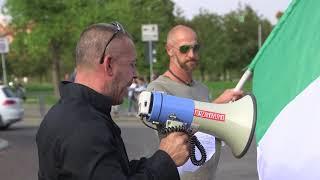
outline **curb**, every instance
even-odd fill
[[[8,142],[6,140],[0,139],[0,152],[3,148],[4,149],[8,146]]]

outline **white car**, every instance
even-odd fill
[[[23,105],[22,103],[22,99],[18,98],[12,90],[8,87],[4,85],[0,85],[0,129],[5,129],[9,127],[10,125],[23,119],[24,111]]]

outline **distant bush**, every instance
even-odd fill
[[[49,83],[32,83],[26,85],[26,90],[27,98],[26,103],[29,104],[39,104],[40,99],[44,101],[44,103],[48,105],[52,105],[58,101],[58,97],[57,99],[53,94],[53,85]],[[44,99],[41,99],[42,98]]]
[[[214,99],[218,97],[225,89],[229,89],[234,88],[237,84],[238,82],[225,81],[213,82],[209,81],[211,82],[204,82],[205,85],[209,88],[211,99]],[[243,89],[243,91],[247,92],[251,92],[252,87],[251,82],[252,81],[247,81]]]
[[[31,84],[27,84],[26,86],[26,90],[30,92],[44,91],[48,92],[52,92],[53,94],[53,85],[50,83],[33,83]]]

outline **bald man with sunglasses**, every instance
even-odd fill
[[[187,98],[199,101],[209,102],[209,91],[207,87],[201,83],[193,79],[193,72],[200,62],[199,55],[200,46],[195,31],[190,27],[183,25],[177,25],[170,30],[167,36],[166,52],[167,52],[169,59],[169,67],[167,71],[149,84],[147,89],[150,91],[160,91],[165,92],[171,95]],[[220,154],[220,150],[216,148],[216,153],[213,157],[207,157],[208,161],[200,168],[194,167],[192,169],[198,169],[194,172],[183,171],[190,168],[191,164],[190,159],[185,165],[186,167],[180,167],[181,179],[184,180],[213,180]],[[243,96],[243,91],[235,91],[231,89],[227,89],[217,98],[212,103],[226,103],[238,99]],[[196,135],[201,142],[207,141],[209,138],[213,144],[215,144],[215,138],[210,135],[198,132]],[[212,150],[210,151],[214,151],[214,146],[211,146]],[[211,149],[206,148],[207,151]]]

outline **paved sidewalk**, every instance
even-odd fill
[[[24,118],[20,123],[29,125],[36,126],[40,124],[43,118],[40,112],[40,108],[38,104],[25,104],[24,107],[25,109]],[[140,120],[140,118],[136,116],[137,115],[132,113],[129,115],[125,108],[120,108],[118,113],[114,113],[112,112],[111,114],[115,122],[122,121],[134,122],[138,123],[142,123]],[[50,107],[46,106],[44,111],[43,114],[47,113]]]
[[[24,126],[39,126],[43,118],[41,114],[46,114],[50,107],[45,107],[44,112],[40,112],[41,110],[38,104],[24,104],[25,111],[23,120],[17,123],[18,124]],[[118,124],[128,123],[133,125],[144,126],[143,124],[138,117],[134,114],[128,115],[128,114],[123,108],[119,108],[119,113],[115,115],[116,114],[112,113],[113,120]],[[7,147],[9,143],[5,139],[1,139],[1,136],[0,139],[0,151]]]

